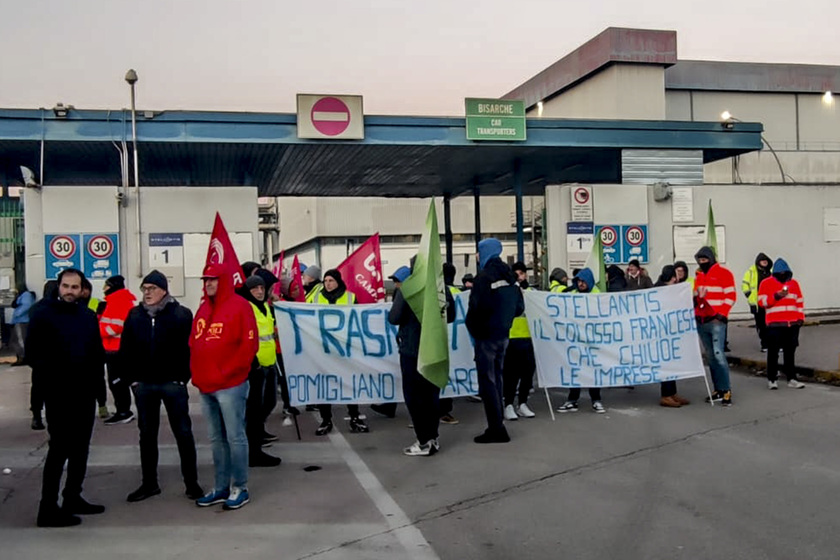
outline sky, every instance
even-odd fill
[[[840,41],[836,41],[840,10],[839,0],[647,0],[638,3],[625,0],[425,0],[413,2],[387,0],[0,0],[0,108],[53,107],[58,101],[83,109],[118,109],[129,106],[129,88],[123,77],[129,68],[137,69],[137,109],[295,112],[295,93],[363,94],[366,114],[463,115],[465,97],[500,97],[610,26],[676,30],[679,59],[691,59],[840,65]]]

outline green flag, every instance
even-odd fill
[[[716,259],[718,256],[718,250],[716,234],[716,229],[713,209],[711,200],[709,200],[707,219],[705,233],[705,246],[711,247]]]
[[[594,237],[594,242],[590,254],[586,260],[585,267],[590,269],[594,275],[595,285],[604,294],[607,290],[607,282],[605,266],[603,254],[603,244],[599,230]]]
[[[402,284],[400,289],[404,298],[421,323],[421,329],[418,362],[418,371],[430,382],[442,389],[447,385],[449,378],[449,356],[445,312],[446,303],[445,288],[442,271],[442,262],[439,232],[434,201],[432,199],[427,216],[425,230],[421,237],[420,246],[411,274]]]

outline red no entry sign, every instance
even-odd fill
[[[330,136],[336,136],[344,132],[350,124],[350,110],[346,104],[340,99],[333,97],[326,97],[317,101],[312,107],[310,116],[312,124],[318,132]]]

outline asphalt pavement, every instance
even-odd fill
[[[380,417],[365,407],[372,433],[351,434],[342,420],[329,438],[314,437],[317,420],[312,412],[301,415],[302,442],[276,413],[267,428],[281,437],[268,451],[284,458],[281,467],[251,470],[251,503],[241,510],[199,509],[183,495],[174,441],[162,421],[160,475],[163,494],[134,505],[124,499],[140,482],[136,423],[107,427],[97,420],[85,490],[87,499],[107,506],[106,514],[85,518],[81,527],[43,530],[35,527],[46,435],[29,429],[27,368],[0,366],[0,466],[12,471],[0,477],[0,539],[3,559],[228,558],[238,554],[256,559],[503,559],[514,558],[673,559],[678,558],[837,559],[840,541],[834,521],[840,517],[840,435],[840,388],[811,382],[805,389],[768,391],[764,380],[745,370],[733,371],[733,407],[703,405],[706,388],[701,378],[680,382],[679,389],[693,404],[676,410],[658,407],[658,385],[603,391],[607,414],[593,414],[584,393],[580,412],[550,417],[544,393],[537,391],[529,401],[538,418],[509,423],[511,444],[477,446],[471,439],[484,429],[482,405],[456,400],[455,413],[461,424],[441,427],[442,453],[430,458],[405,458],[400,450],[414,440],[402,405],[395,420]],[[208,485],[213,477],[206,427],[194,394],[192,415],[198,444],[201,482]],[[564,391],[551,391],[555,406],[562,402]],[[732,333],[733,351],[740,347],[740,334]],[[812,359],[803,351],[803,364]]]

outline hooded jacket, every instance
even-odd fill
[[[465,321],[468,330],[475,340],[500,340],[507,339],[514,318],[524,312],[524,302],[521,290],[516,283],[516,279],[510,267],[501,260],[496,252],[496,256],[488,257],[488,260],[482,262],[481,269],[470,292],[468,310]],[[481,243],[478,253],[481,257]]]
[[[762,281],[758,293],[758,305],[766,309],[766,325],[771,326],[782,326],[801,325],[804,321],[804,300],[800,286],[797,281],[792,278],[792,272],[785,260],[779,257],[774,264],[771,276]]]
[[[203,393],[210,393],[240,385],[246,381],[259,345],[256,322],[253,310],[249,303],[234,292],[232,277],[223,266],[212,264],[205,269],[204,275],[218,277],[218,290],[213,298],[204,295],[192,325],[190,340],[190,367],[193,384]]]
[[[628,287],[627,281],[624,272],[616,265],[611,265],[606,269],[607,279],[607,292],[617,292],[626,291]]]
[[[109,292],[105,297],[105,308],[101,315],[99,323],[100,333],[104,347],[106,352],[117,352],[120,347],[121,336],[124,328],[124,322],[130,311],[136,304],[136,298],[127,288],[120,288]]]
[[[153,316],[149,312],[142,303],[131,310],[125,321],[119,353],[120,361],[124,364],[125,376],[130,382],[159,383],[179,382],[184,384],[190,380],[190,335],[193,319],[191,311],[170,297],[168,303]]]
[[[576,293],[600,293],[600,289],[595,284],[595,280],[592,271],[588,268],[583,268],[578,274],[573,281],[573,287],[568,291]],[[578,289],[577,284],[577,279],[579,279],[585,282],[587,286],[587,291],[582,292]]]
[[[756,257],[754,264],[745,272],[742,278],[741,290],[748,299],[749,305],[753,307],[757,305],[759,287],[763,280],[771,276],[771,272],[773,265],[773,261],[765,253],[759,253]],[[768,265],[765,269],[758,264],[763,260],[768,261]]]
[[[565,270],[559,267],[553,269],[549,277],[550,282],[549,291],[554,292],[563,292],[567,290],[568,286],[563,279],[569,278]]]
[[[702,324],[716,319],[726,323],[730,311],[735,302],[736,295],[735,280],[731,272],[717,263],[714,253],[710,247],[703,247],[696,253],[695,258],[703,257],[709,259],[709,264],[705,272],[700,268],[696,271],[694,287],[694,293],[695,315]],[[699,296],[701,288],[705,288],[705,296]]]

